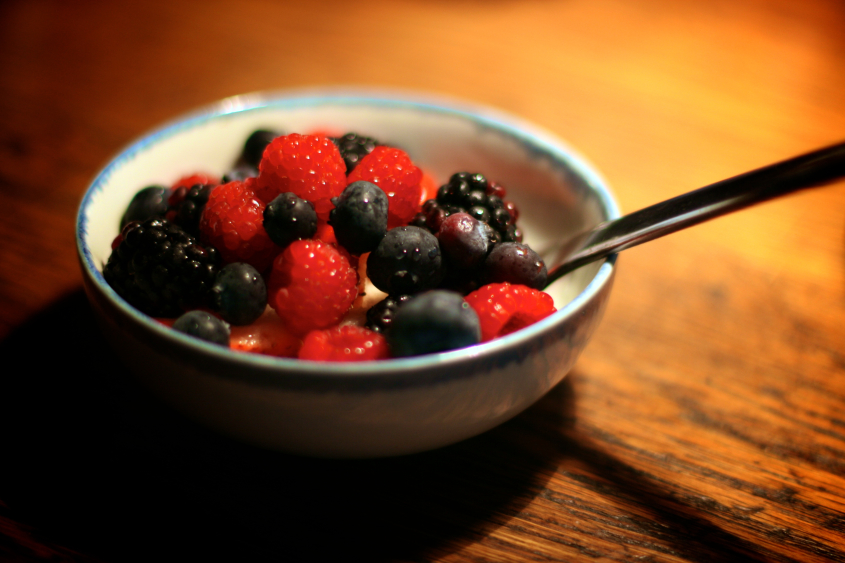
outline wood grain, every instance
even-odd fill
[[[736,174],[845,139],[845,8],[838,0],[681,0],[611,0],[272,2],[9,2],[0,2],[0,349],[6,364],[0,382],[0,559],[12,561],[123,561],[227,556],[234,561],[263,559],[476,562],[559,561],[845,561],[845,184],[795,194],[623,252],[609,308],[595,337],[566,380],[526,413],[479,438],[420,456],[364,462],[323,462],[256,450],[209,433],[169,411],[125,377],[102,339],[81,292],[73,235],[76,206],[97,170],[132,139],[175,115],[223,97],[249,91],[321,85],[352,84],[430,91],[494,106],[537,123],[570,142],[603,172],[627,212]]]

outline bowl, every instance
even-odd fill
[[[166,184],[194,170],[222,174],[232,167],[249,133],[260,128],[305,133],[318,130],[353,131],[390,142],[406,150],[415,162],[444,183],[454,171],[479,172],[507,187],[509,197],[518,205],[526,242],[547,259],[562,240],[619,214],[614,199],[599,174],[570,146],[539,127],[494,109],[424,94],[346,89],[324,89],[250,94],[228,98],[170,122],[131,143],[95,177],[78,210],[76,237],[85,290],[105,337],[129,370],[166,402],[196,420],[234,438],[264,447],[302,455],[333,458],[362,458],[400,455],[439,448],[482,433],[521,413],[562,380],[588,342],[600,320],[613,283],[615,257],[579,269],[548,287],[558,311],[537,323],[497,340],[458,350],[415,357],[355,363],[316,362],[271,357],[230,350],[176,332],[134,309],[109,287],[102,275],[122,214],[134,194],[145,185]]]

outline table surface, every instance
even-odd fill
[[[118,561],[198,558],[226,553],[233,560],[269,559],[297,553],[295,560],[440,561],[845,561],[845,184],[797,193],[623,252],[614,290],[599,330],[566,379],[524,414],[482,436],[430,453],[387,460],[332,462],[297,458],[236,444],[188,422],[137,387],[105,345],[83,296],[73,237],[76,206],[96,170],[133,138],[180,113],[239,92],[319,85],[351,84],[424,90],[491,105],[540,124],[571,143],[604,174],[625,212],[845,138],[845,6],[838,0],[640,0],[611,0],[272,2],[64,2],[44,0],[0,2],[0,348],[5,367],[0,378],[0,559],[12,561]]]

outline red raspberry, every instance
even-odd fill
[[[218,177],[204,173],[197,173],[182,177],[174,183],[170,188],[174,191],[181,187],[188,189],[197,184],[210,185],[216,185],[220,183],[220,179]]]
[[[339,195],[346,186],[346,165],[338,149],[327,137],[315,135],[303,135],[295,133],[275,138],[266,148],[259,166],[256,193],[260,199],[266,203],[270,202],[281,193],[292,192],[299,197],[312,203],[319,217],[326,219],[333,206],[330,199]]]
[[[269,237],[263,226],[264,202],[257,198],[253,189],[255,179],[249,179],[243,182],[235,181],[215,187],[211,192],[200,219],[200,238],[203,243],[213,246],[219,251],[224,263],[239,262],[247,262],[262,272],[268,268],[274,258],[281,250]]]
[[[268,283],[268,301],[293,332],[303,334],[316,329],[324,329],[338,323],[351,306],[357,295],[358,275],[345,255],[332,245],[318,240],[299,240],[292,243],[275,259]]]
[[[231,326],[230,347],[234,350],[283,357],[296,358],[302,342],[299,336],[292,334],[273,310],[268,307],[264,314],[252,324],[244,326]]]
[[[344,325],[322,330],[309,331],[304,340],[298,356],[301,359],[323,361],[362,361],[382,359],[388,357],[388,348],[384,336],[371,330],[353,325]]]
[[[544,292],[522,285],[505,283],[487,284],[464,298],[477,313],[481,324],[482,341],[488,341],[516,331],[542,319],[556,311],[551,296]]]
[[[362,159],[348,177],[348,183],[363,180],[377,184],[388,196],[388,229],[408,224],[420,210],[421,205],[423,172],[413,163],[408,155],[402,150],[386,146],[376,146],[374,150]]]

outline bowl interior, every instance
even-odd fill
[[[170,185],[181,176],[200,171],[222,176],[234,164],[249,133],[265,127],[287,133],[323,131],[338,135],[352,130],[407,150],[413,160],[443,184],[451,174],[460,171],[478,172],[504,185],[521,212],[519,221],[527,243],[549,260],[561,241],[600,222],[618,215],[614,202],[596,173],[570,147],[537,127],[489,109],[425,100],[419,101],[383,96],[329,93],[287,96],[257,95],[232,98],[156,130],[132,144],[101,172],[84,198],[78,218],[78,242],[83,265],[99,286],[117,300],[100,275],[111,251],[111,243],[118,232],[120,218],[133,195],[142,187],[153,184]],[[589,285],[601,264],[592,264],[564,277],[548,289],[560,311]]]

